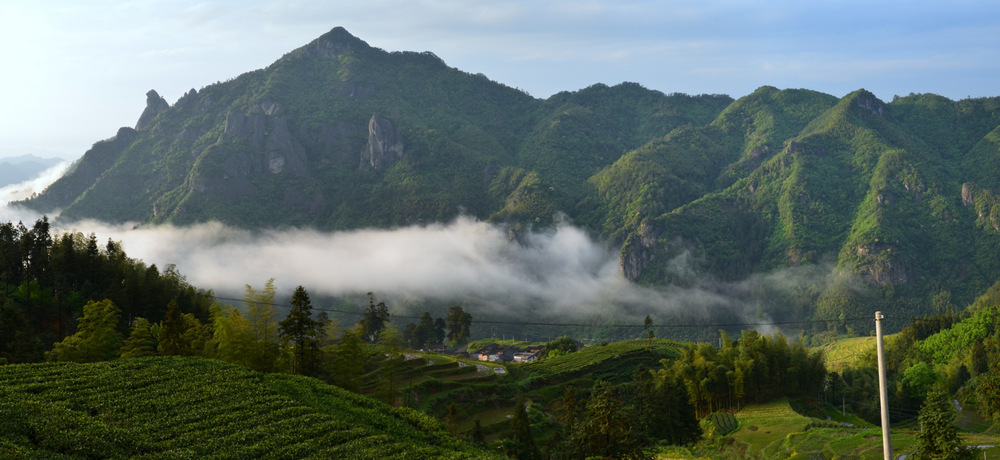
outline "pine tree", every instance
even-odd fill
[[[445,318],[445,327],[447,331],[446,338],[449,342],[458,345],[466,343],[469,338],[469,329],[471,325],[472,318],[470,314],[466,313],[460,306],[451,306]]]
[[[631,458],[642,459],[646,458],[642,450],[642,439],[635,424],[635,418],[632,411],[616,393],[616,388],[608,382],[600,381],[594,385],[590,398],[587,403],[585,413],[570,441],[580,447],[585,457],[596,456],[610,458]]]
[[[433,320],[429,312],[424,312],[421,316],[413,332],[413,344],[414,348],[423,348],[433,340],[435,332]]]
[[[377,341],[378,336],[385,327],[390,318],[388,309],[384,302],[375,303],[375,297],[372,292],[368,292],[369,304],[365,310],[361,324],[363,328],[363,335],[371,342]]]
[[[291,308],[286,318],[279,323],[279,334],[282,339],[291,344],[293,349],[292,372],[307,375],[316,375],[318,364],[318,338],[320,331],[320,324],[312,318],[312,305],[306,290],[300,285],[294,291],[291,302]]]
[[[918,445],[917,459],[960,459],[971,458],[971,451],[961,447],[961,441],[953,424],[955,417],[954,408],[950,402],[948,393],[942,385],[937,385],[928,395],[918,415],[921,431],[917,436]]]
[[[535,442],[531,428],[527,411],[527,407],[530,403],[526,401],[523,397],[518,397],[511,422],[509,434],[507,439],[509,443],[508,456],[512,456],[520,460],[536,460],[541,458],[541,454]]]

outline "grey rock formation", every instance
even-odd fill
[[[376,170],[381,170],[389,166],[403,156],[404,148],[401,138],[390,120],[376,114],[369,120],[368,131],[368,143],[361,153],[361,168],[370,167]]]
[[[654,247],[658,235],[647,222],[643,222],[639,227],[638,231],[629,235],[622,247],[619,258],[619,267],[620,271],[625,278],[631,281],[637,280],[639,276],[653,260]]]
[[[142,130],[148,126],[156,116],[169,108],[169,103],[154,90],[151,90],[146,93],[147,98],[146,107],[136,123],[135,130]]]

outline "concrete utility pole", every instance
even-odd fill
[[[887,393],[886,370],[884,358],[884,351],[882,329],[882,325],[883,315],[879,310],[875,315],[877,346],[877,354],[881,410],[881,419],[883,439],[883,444],[884,460],[892,460],[892,450],[890,434],[888,406]]]

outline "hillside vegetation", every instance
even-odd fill
[[[267,66],[184,94],[172,105],[152,90],[136,127],[122,127],[113,138],[97,142],[66,176],[23,205],[44,211],[62,209],[61,220],[92,218],[115,222],[190,224],[212,220],[247,228],[301,226],[329,230],[401,226],[446,221],[463,214],[509,226],[511,234],[552,224],[559,214],[621,250],[621,270],[628,279],[649,285],[691,284],[706,277],[732,281],[794,267],[823,266],[831,277],[796,291],[762,296],[762,310],[775,320],[826,319],[831,333],[861,333],[847,320],[882,310],[895,331],[911,316],[933,312],[933,297],[947,292],[960,304],[968,303],[1000,277],[1000,98],[952,100],[929,94],[912,94],[886,103],[863,89],[839,98],[809,90],[764,87],[735,101],[729,96],[665,94],[633,84],[597,85],[540,99],[477,75],[451,68],[431,52],[385,52],[337,28]]]
[[[225,458],[466,458],[470,459],[491,458],[495,456],[449,435],[438,421],[409,409],[392,407],[309,378],[280,374],[261,374],[231,364],[197,358],[164,357],[130,359],[90,364],[56,363],[0,366],[0,456],[7,458],[183,458],[202,457]]]

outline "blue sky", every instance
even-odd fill
[[[6,1],[0,4],[0,86],[4,110],[0,110],[0,157],[32,152],[69,158],[80,156],[93,142],[113,136],[119,126],[133,126],[144,106],[146,90],[155,89],[171,103],[189,89],[200,88],[264,66],[339,25],[372,45],[386,50],[432,51],[456,69],[477,73],[542,98],[559,91],[580,89],[592,84],[631,81],[665,92],[726,94],[738,98],[763,85],[818,90],[838,97],[863,87],[888,102],[895,95],[930,92],[953,98],[1000,96],[1000,1],[721,1],[496,1],[492,2],[395,0],[337,1],[253,0],[231,1],[51,1]]]

